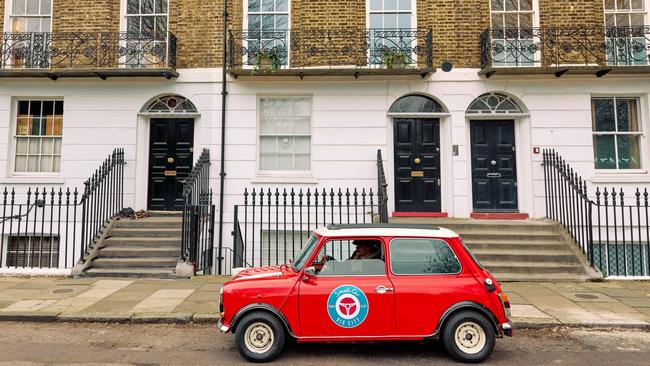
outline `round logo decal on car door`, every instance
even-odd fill
[[[327,304],[327,308],[330,319],[337,325],[344,328],[353,328],[364,322],[368,314],[368,301],[366,295],[358,287],[350,285],[342,285],[333,290],[328,298]]]

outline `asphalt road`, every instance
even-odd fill
[[[0,365],[66,364],[197,365],[222,365],[245,364],[235,349],[232,336],[219,334],[214,325],[169,325],[30,323],[0,323]],[[647,365],[650,358],[650,332],[635,330],[596,330],[559,328],[542,330],[519,330],[516,337],[498,340],[495,352],[485,364],[514,365]],[[308,345],[290,344],[275,364],[284,365],[386,365],[442,365],[455,364],[437,344],[394,344],[338,344]]]

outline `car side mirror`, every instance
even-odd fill
[[[316,276],[316,271],[315,267],[311,266],[306,268],[305,268],[304,272],[303,281],[308,282],[311,278]]]

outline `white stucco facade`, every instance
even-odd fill
[[[418,77],[329,77],[300,79],[269,76],[229,79],[228,88],[225,158],[226,180],[224,211],[224,244],[229,246],[233,206],[241,203],[244,187],[317,187],[321,188],[376,187],[376,150],[382,149],[388,184],[389,212],[394,212],[393,122],[387,111],[398,98],[410,94],[431,96],[443,106],[444,112],[437,116],[440,120],[441,189],[442,211],[453,217],[467,217],[473,212],[471,174],[469,121],[474,118],[511,119],[515,121],[518,202],[518,211],[534,217],[543,217],[545,213],[542,155],[533,153],[534,148],[553,148],[568,160],[581,176],[588,179],[591,186],[650,187],[650,152],[647,146],[647,134],[650,127],[650,78],[642,75],[574,76],[496,76],[489,79],[479,76],[477,69],[457,69],[447,73],[440,71],[423,80]],[[85,78],[37,79],[7,78],[0,80],[0,185],[25,190],[27,186],[82,187],[83,181],[115,147],[124,148],[126,157],[126,205],[138,210],[147,208],[149,141],[149,116],[139,113],[149,100],[159,95],[177,94],[187,98],[196,106],[194,137],[195,159],[202,148],[210,148],[212,161],[211,182],[218,203],[221,123],[221,69],[201,69],[197,70],[178,70],[180,76],[176,79],[117,78],[105,80]],[[311,171],[295,175],[261,173],[259,169],[259,98],[265,96],[303,96],[311,99]],[[639,98],[641,121],[641,170],[597,172],[594,167],[591,100],[592,96],[633,96]],[[15,156],[16,101],[22,99],[52,99],[64,100],[61,170],[59,174],[39,175],[21,175],[13,172],[13,160]],[[512,96],[525,112],[514,116],[469,116],[465,112],[474,99],[487,92],[499,92]],[[458,156],[453,154],[457,144]]]

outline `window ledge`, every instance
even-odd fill
[[[0,178],[0,184],[64,184],[66,180],[62,177],[54,176],[13,176],[11,177]]]
[[[619,184],[628,183],[650,183],[650,175],[647,174],[647,172],[636,172],[627,174],[619,172],[609,174],[599,173],[599,175],[592,177],[591,182],[596,184],[613,183]]]
[[[318,179],[314,177],[310,176],[298,175],[300,176],[292,175],[278,175],[276,176],[258,176],[251,179],[251,183],[256,184],[267,184],[271,183],[286,184],[292,184],[290,183],[299,184],[318,184]]]

